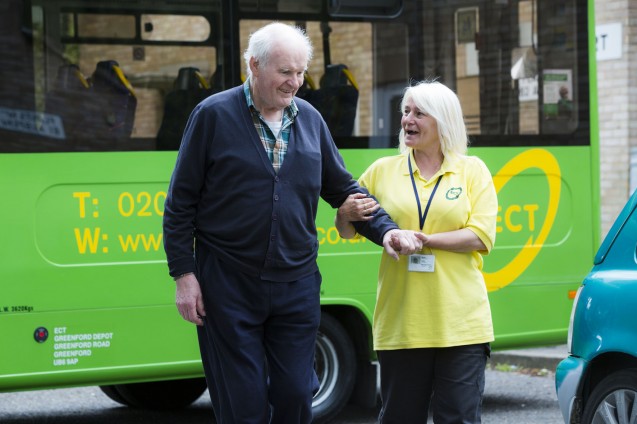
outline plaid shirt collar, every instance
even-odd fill
[[[260,114],[254,103],[250,89],[250,77],[248,77],[243,85],[244,92],[248,106],[253,113],[256,112],[261,119],[263,119]],[[286,126],[286,121],[293,121],[298,113],[298,108],[293,98],[290,105],[284,109],[283,116],[283,126]]]
[[[290,136],[291,126],[295,118],[298,113],[298,109],[293,99],[290,105],[284,109],[281,124],[281,128],[278,134],[274,134],[265,120],[255,106],[250,92],[249,79],[243,84],[244,92],[254,125],[260,138],[266,153],[271,162],[275,172],[279,172],[287,153],[288,144]]]

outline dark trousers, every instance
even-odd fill
[[[481,406],[484,389],[486,361],[490,353],[489,344],[472,345],[444,348],[426,348],[377,351],[380,365],[382,406],[379,418],[380,424],[426,424],[431,405],[434,424],[476,424],[481,422]]]
[[[245,274],[220,261],[212,254],[199,249],[197,255],[199,278],[202,289],[206,314],[203,327],[198,328],[199,341],[204,369],[216,418],[218,424],[273,424],[312,423],[312,394],[318,390],[318,381],[313,366],[316,335],[320,321],[320,291],[321,277],[318,272],[300,280],[287,283],[265,281]]]

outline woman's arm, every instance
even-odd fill
[[[481,251],[486,250],[486,246],[478,236],[474,232],[464,227],[463,229],[446,232],[427,235],[422,233],[418,234],[418,238],[422,239],[423,246],[438,249],[461,253],[475,251]]]

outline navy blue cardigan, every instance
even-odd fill
[[[254,126],[242,86],[213,95],[201,102],[192,113],[186,127],[167,195],[164,217],[164,245],[167,256],[170,276],[196,271],[193,246],[194,240],[211,250],[222,260],[253,276],[280,282],[293,281],[317,271],[318,244],[315,220],[320,196],[334,208],[338,208],[350,193],[365,192],[347,171],[326,125],[317,111],[303,99],[295,98],[299,112],[292,126],[287,153],[278,174],[274,170]],[[383,234],[393,228],[398,228],[384,211],[380,210],[374,219],[365,223],[357,223],[357,231],[376,243],[381,245]]]

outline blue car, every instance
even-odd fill
[[[556,371],[556,387],[559,404],[566,423],[611,423],[620,424],[637,423],[637,191],[635,191],[616,220],[596,255],[593,267],[578,291],[572,311],[568,340],[569,357],[560,362]]]

